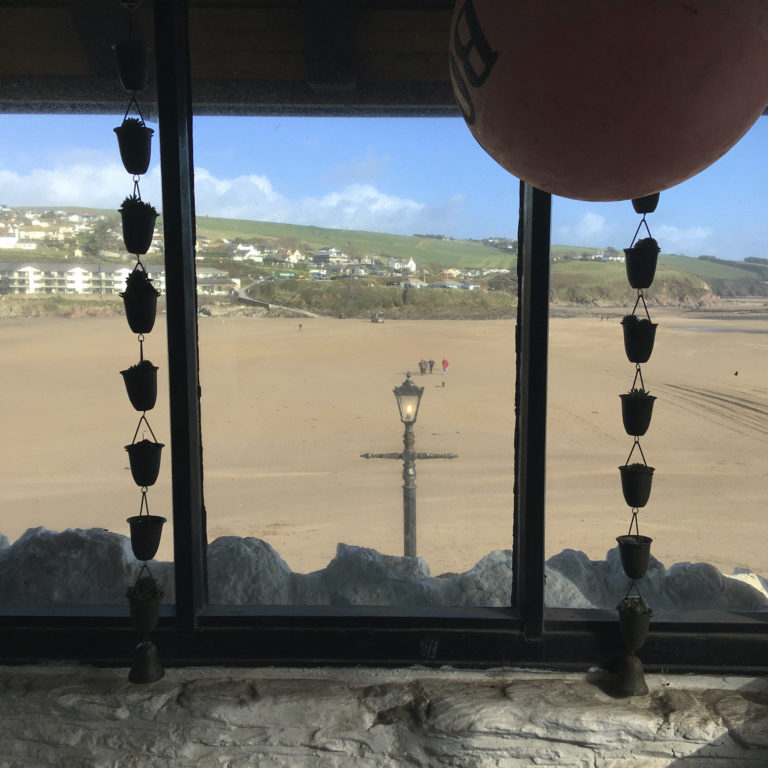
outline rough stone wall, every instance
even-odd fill
[[[253,537],[219,536],[207,549],[210,603],[214,604],[273,605],[508,606],[512,573],[512,549],[490,552],[466,572],[433,576],[423,558],[407,558],[382,554],[372,549],[338,543],[336,554],[325,568],[308,574],[294,572],[269,543]],[[13,544],[0,532],[0,603],[6,606],[53,603],[92,605],[97,604],[119,604],[127,612],[124,589],[135,581],[138,567],[128,537],[101,529],[70,529],[60,532],[31,527]],[[654,610],[768,611],[768,580],[754,573],[739,570],[729,577],[706,563],[677,563],[668,569],[652,556],[648,572],[643,581],[643,595]],[[592,560],[584,553],[568,549],[550,558],[545,565],[545,604],[549,607],[594,608],[614,609],[626,592],[627,582],[617,546],[608,551],[605,560]],[[151,561],[152,574],[165,588],[165,602],[174,603],[173,562]]]
[[[479,673],[415,668],[395,670],[355,669],[170,669],[162,681],[141,687],[127,683],[127,669],[52,667],[0,667],[0,767],[5,768],[247,768],[343,767],[446,766],[471,768],[549,766],[576,768],[659,768],[666,766],[765,768],[768,764],[768,682],[761,679],[647,675],[649,696],[618,700],[609,697],[586,675],[500,670]]]

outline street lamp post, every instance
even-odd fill
[[[416,557],[417,548],[416,513],[416,482],[415,455],[414,448],[415,440],[413,428],[418,414],[418,410],[424,387],[414,384],[408,372],[406,380],[399,386],[393,389],[400,413],[400,418],[404,425],[403,450],[402,454],[403,466],[404,553],[405,557]]]
[[[424,387],[416,385],[411,379],[409,372],[406,379],[400,386],[393,389],[397,401],[401,420],[404,424],[403,451],[399,453],[366,453],[361,455],[365,459],[376,458],[399,459],[403,460],[403,504],[404,526],[404,556],[409,557],[417,557],[416,507],[416,474],[415,463],[416,459],[458,458],[456,454],[448,453],[443,454],[419,453],[414,451],[415,440],[413,427],[417,417],[420,402]]]

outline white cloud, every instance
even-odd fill
[[[409,199],[386,194],[369,184],[351,184],[323,195],[291,199],[276,191],[270,181],[264,176],[250,175],[227,179],[215,178],[207,169],[197,168],[195,176],[196,207],[199,214],[204,215],[299,224],[344,229],[364,229],[388,232],[410,232],[428,208],[425,204]]]
[[[556,230],[556,237],[558,242],[576,245],[588,245],[601,244],[608,239],[609,233],[605,217],[593,212],[586,212],[575,221],[559,225]]]
[[[62,162],[51,168],[36,168],[25,174],[0,169],[0,203],[12,206],[76,206],[117,209],[124,197],[133,191],[132,177],[126,172],[120,163],[94,163],[91,158],[82,157],[68,164]],[[159,207],[160,197],[159,173],[156,167],[140,181],[142,196]]]
[[[385,193],[372,184],[348,184],[323,195],[290,198],[278,191],[267,176],[253,174],[221,179],[202,167],[195,170],[195,195],[197,212],[202,215],[253,220],[283,222],[333,228],[367,230],[407,234],[418,232],[450,233],[461,216],[466,202],[464,196],[456,195],[431,205],[409,198]],[[132,180],[119,162],[108,161],[97,153],[61,156],[53,168],[36,168],[24,174],[0,169],[0,203],[12,206],[78,206],[117,209],[123,198],[134,190]],[[140,181],[141,195],[160,209],[162,203],[159,167],[156,163]]]
[[[346,229],[360,229],[393,232],[409,231],[426,207],[423,203],[383,193],[371,185],[353,184],[318,198],[304,198],[296,203],[294,222],[299,223],[312,223],[323,222],[322,226]]]
[[[195,189],[196,209],[199,214],[227,218],[246,219],[268,221],[290,221],[282,217],[291,204],[281,195],[275,191],[270,181],[266,177],[252,174],[229,179],[219,179],[203,168],[195,168]]]
[[[654,236],[662,246],[662,250],[666,252],[685,253],[689,255],[695,255],[706,252],[713,236],[713,230],[708,227],[695,226],[683,228],[662,224],[654,228]]]

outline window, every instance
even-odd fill
[[[195,121],[198,275],[218,272],[240,281],[240,297],[198,298],[206,497],[212,602],[508,606],[511,578],[514,413],[510,405],[510,386],[514,379],[515,295],[491,289],[500,281],[514,285],[517,185],[476,146],[467,142],[464,123],[456,119],[254,118],[199,117]],[[403,431],[392,392],[409,374],[424,390],[417,424],[415,450],[433,457],[416,459],[416,551],[421,561],[404,561],[403,505]],[[391,458],[366,461],[360,454],[388,454]],[[330,261],[318,272],[316,261],[330,254]],[[477,176],[486,182],[469,192]],[[419,360],[433,363],[420,373]],[[457,287],[442,288],[448,276]],[[280,259],[292,259],[289,273]]]
[[[761,364],[767,347],[764,322],[765,284],[758,233],[763,223],[752,218],[753,198],[762,192],[745,173],[765,139],[768,123],[761,121],[726,156],[694,178],[662,194],[657,210],[646,217],[651,233],[657,238],[663,254],[653,284],[645,291],[652,320],[659,324],[651,358],[641,366],[644,385],[656,398],[650,429],[639,441],[648,464],[655,467],[650,501],[638,513],[640,533],[653,538],[651,553],[658,561],[638,586],[652,607],[672,609],[766,610],[765,578],[768,563],[761,548],[750,544],[760,538],[762,498],[766,495],[763,452],[766,405]],[[636,369],[624,353],[621,322],[637,298],[628,284],[623,256],[641,219],[628,202],[596,204],[554,200],[552,291],[548,439],[548,541],[550,606],[613,607],[628,585],[614,550],[606,563],[606,552],[615,546],[615,536],[627,533],[632,515],[622,496],[617,466],[623,464],[634,440],[623,431],[619,395],[631,389]],[[643,460],[636,450],[632,461]]]
[[[0,298],[4,318],[0,328],[5,360],[0,377],[6,399],[5,430],[0,467],[0,530],[10,541],[3,558],[6,569],[4,604],[123,604],[125,583],[136,563],[123,538],[129,534],[126,518],[139,513],[140,494],[132,479],[124,446],[130,443],[139,415],[129,403],[120,372],[140,360],[139,343],[126,324],[119,296],[101,296],[89,278],[101,270],[124,271],[118,293],[133,262],[122,243],[117,208],[134,183],[122,167],[112,128],[120,123],[120,116],[0,115],[5,177],[3,221],[23,234],[30,220],[44,219],[49,232],[66,232],[74,221],[78,226],[74,236],[35,244],[32,250],[0,249],[0,271],[4,275]],[[160,441],[169,444],[165,315],[161,312],[152,333],[147,335],[143,351],[158,367],[160,397],[149,417]],[[157,483],[147,493],[152,512],[169,518],[159,558],[173,562],[170,456],[166,454]],[[143,193],[150,200],[160,194],[158,159]],[[161,265],[161,259],[147,256],[147,264]]]
[[[212,604],[208,598],[207,523],[216,526],[215,490],[207,520],[204,486],[206,419],[200,420],[198,373],[206,388],[205,343],[198,350],[192,138],[192,109],[188,54],[192,54],[196,114],[301,115],[456,115],[445,72],[445,45],[451,4],[423,2],[415,10],[364,2],[350,24],[303,6],[255,6],[239,17],[238,4],[225,8],[190,2],[190,32],[187,40],[187,3],[154,3],[156,37],[158,112],[161,133],[168,351],[171,495],[174,514],[175,605],[166,609],[154,637],[163,657],[179,663],[224,662],[278,664],[335,663],[497,665],[512,664],[551,664],[583,667],[608,660],[620,650],[614,610],[545,607],[545,452],[551,199],[548,195],[521,184],[518,272],[519,296],[515,382],[509,381],[510,408],[515,405],[515,502],[512,598],[508,606]],[[112,663],[128,658],[137,638],[124,607],[50,608],[43,612],[28,606],[5,606],[1,618],[4,661],[58,658]],[[706,611],[682,613],[659,610],[642,653],[644,662],[658,668],[762,669],[768,648],[765,612]],[[94,111],[114,104],[105,93],[104,73],[91,71],[104,57],[82,55],[51,65],[78,90],[68,94],[69,103],[90,104]],[[49,28],[70,20],[69,9],[34,6]],[[398,379],[388,381],[372,407],[393,408],[388,390]],[[378,49],[363,45],[355,58],[346,54],[379,29]],[[3,110],[12,111],[13,96],[3,90]],[[328,42],[333,31],[336,45],[313,47],[312,41]],[[93,41],[94,31],[68,39]],[[371,451],[388,449],[389,432],[385,444],[371,444]],[[363,465],[359,472],[386,471],[381,469]],[[40,20],[26,29],[34,37]],[[63,108],[49,88],[46,96]],[[397,13],[409,14],[407,25]],[[5,78],[18,73],[0,70]]]

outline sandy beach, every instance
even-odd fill
[[[361,453],[401,451],[402,431],[392,390],[410,370],[425,389],[415,433],[417,451],[459,454],[457,460],[422,460],[417,463],[418,550],[435,574],[466,570],[492,549],[512,548],[512,498],[514,358],[514,321],[389,321],[379,325],[356,319],[310,319],[298,320],[201,317],[200,326],[205,482],[209,540],[226,535],[257,536],[270,542],[294,570],[306,572],[326,566],[340,541],[374,548],[388,554],[402,554],[402,464],[396,460],[360,458]],[[658,398],[650,431],[641,441],[648,463],[656,468],[652,496],[640,515],[640,532],[654,538],[653,553],[664,563],[707,561],[726,572],[740,566],[768,576],[768,556],[765,552],[764,500],[768,494],[766,436],[768,429],[768,324],[758,302],[704,314],[667,310],[651,311],[659,327],[654,355],[643,368],[646,385]],[[138,360],[138,345],[122,317],[111,318],[6,320],[0,322],[5,437],[0,465],[0,529],[12,542],[28,528],[100,527],[127,534],[125,518],[139,512],[140,493],[130,477],[124,445],[130,442],[140,415],[129,404],[119,372]],[[550,320],[550,354],[547,504],[547,556],[572,547],[600,560],[629,526],[630,513],[621,496],[618,470],[633,444],[621,425],[618,395],[631,387],[635,367],[625,358],[619,319],[626,310],[618,309]],[[164,322],[161,317],[145,344],[145,356],[161,367],[159,405],[147,415],[159,441],[169,443]],[[170,516],[170,446],[166,446],[159,482],[149,490],[150,512]],[[172,530],[167,527],[159,557],[172,557]],[[434,374],[418,375],[420,358],[437,360]],[[438,363],[444,356],[451,363],[445,376]]]

